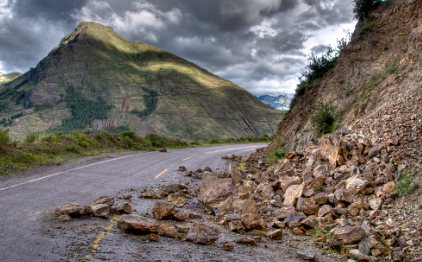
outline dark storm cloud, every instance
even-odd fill
[[[327,52],[328,48],[326,45],[321,45],[323,44],[319,45],[318,45],[311,48],[311,51],[315,54],[319,54]]]
[[[14,5],[13,11],[18,17],[25,18],[34,18],[41,17],[51,21],[57,20],[68,19],[70,18],[68,14],[70,10],[84,6],[88,0],[74,0],[68,1],[46,0],[22,0],[20,1],[16,1]]]
[[[310,51],[319,52],[326,47],[326,43],[317,43],[313,37],[322,29],[351,22],[351,0],[200,0],[78,0],[68,1],[46,0],[0,0],[0,71],[25,71],[37,64],[55,45],[59,44],[61,38],[74,30],[79,22],[92,21],[112,26],[119,34],[130,40],[140,40],[172,52],[195,63],[220,76],[234,82],[247,89],[254,94],[292,92],[301,70],[307,63],[306,59]]]

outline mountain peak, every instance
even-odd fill
[[[13,81],[3,85],[5,91],[0,94],[0,118],[13,119],[7,122],[11,134],[25,131],[60,131],[67,132],[88,127],[100,130],[123,130],[129,128],[142,135],[156,130],[162,134],[189,140],[253,136],[274,133],[278,124],[283,117],[282,113],[262,104],[245,90],[180,57],[143,42],[126,40],[110,27],[91,22],[84,22],[79,24],[75,31],[63,38],[59,46],[53,49],[36,67]]]

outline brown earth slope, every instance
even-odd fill
[[[294,196],[288,184],[279,194],[284,201],[282,206],[301,218],[303,222],[296,227],[310,235],[312,227],[317,232],[328,228],[326,235],[319,244],[326,249],[336,249],[361,261],[381,259],[397,261],[422,261],[422,231],[419,226],[422,216],[422,191],[420,187],[422,180],[422,73],[421,69],[422,47],[422,2],[417,0],[385,2],[368,14],[368,23],[375,23],[374,28],[362,32],[358,25],[349,44],[339,58],[336,67],[326,73],[318,84],[308,88],[298,99],[293,109],[279,125],[276,140],[267,151],[283,147],[289,151],[287,158],[262,173],[265,177],[256,188],[258,195],[263,184],[273,183],[273,189],[279,185],[272,182],[300,184],[301,192]],[[319,102],[332,103],[339,126],[333,133],[317,138],[311,118]],[[354,235],[341,230],[352,229],[364,233],[351,245],[342,237]],[[325,206],[318,202],[321,193],[327,195],[328,201]],[[252,158],[259,162],[264,157],[257,154]],[[401,62],[396,69],[393,65],[395,60]],[[314,221],[310,228],[308,221]]]

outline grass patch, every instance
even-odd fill
[[[366,19],[366,15],[363,15],[362,17],[363,19],[361,23],[360,24],[359,28],[359,32],[362,33],[366,31],[370,31],[374,28],[376,27],[377,23],[375,22],[368,22],[367,17]]]
[[[401,57],[399,56],[395,56],[397,57],[393,57],[388,63],[385,70],[386,70],[386,72],[390,74],[396,71],[398,68],[400,64]]]
[[[417,188],[418,187],[418,183],[417,185],[410,176],[407,169],[406,171],[405,169],[403,177],[398,181],[396,183],[396,191],[399,196],[402,197],[412,194]]]
[[[4,130],[0,128],[0,177],[4,174],[17,171],[22,171],[41,166],[60,163],[66,160],[73,159],[81,156],[94,155],[101,153],[121,151],[156,150],[163,147],[168,148],[176,148],[195,147],[199,144],[202,146],[213,146],[217,144],[206,141],[194,141],[190,146],[186,141],[165,136],[155,132],[149,133],[143,138],[131,130],[126,130],[118,134],[106,132],[84,130],[83,132],[76,130],[68,134],[56,133],[47,134],[39,138],[36,133],[30,133],[26,135],[26,139],[20,144],[10,140],[7,129]],[[234,139],[216,140],[219,144],[257,142],[266,142],[273,137],[266,135],[265,136]]]

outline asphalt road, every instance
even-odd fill
[[[215,170],[222,170],[228,168],[229,163],[220,157],[231,154],[244,155],[253,152],[258,148],[266,146],[266,144],[247,144],[245,145],[231,145],[201,148],[179,149],[171,150],[167,153],[153,152],[135,152],[122,155],[105,155],[98,157],[91,157],[57,166],[46,167],[22,173],[4,176],[0,180],[0,261],[52,261],[61,260],[63,257],[60,251],[62,244],[58,239],[42,233],[45,228],[47,218],[52,212],[56,206],[74,202],[84,205],[101,196],[111,196],[122,190],[178,182],[182,174],[176,171],[180,165],[186,166],[188,170],[194,170],[208,166]]]

